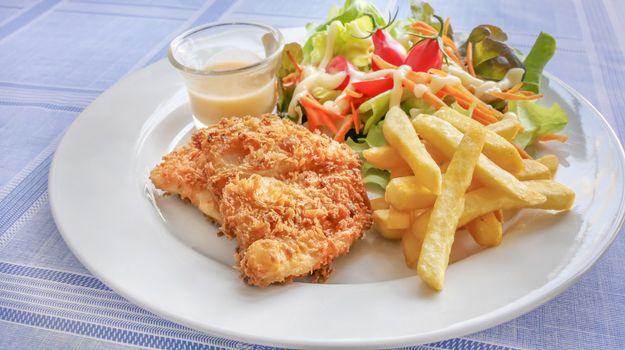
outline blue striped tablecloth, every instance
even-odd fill
[[[60,236],[51,216],[47,192],[47,177],[51,158],[64,131],[88,104],[120,78],[164,57],[167,44],[175,35],[192,26],[220,19],[248,19],[285,27],[300,26],[309,21],[320,21],[325,15],[332,0],[315,1],[139,0],[0,0],[0,349],[124,349],[130,347],[163,348],[255,348],[259,347],[201,333],[162,319],[126,301],[92,276],[71,254]],[[622,139],[625,135],[625,2],[617,0],[548,0],[500,1],[442,0],[433,2],[439,13],[452,16],[456,29],[467,30],[480,23],[493,23],[506,29],[513,45],[527,51],[538,31],[546,31],[557,37],[559,49],[548,69],[583,94],[605,115]],[[575,285],[550,302],[517,319],[479,333],[414,348],[421,349],[625,349],[625,235],[620,235],[599,263]],[[406,1],[376,2],[384,12],[398,5],[406,12]]]

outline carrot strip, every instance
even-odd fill
[[[303,72],[303,70],[296,60],[295,60],[290,51],[286,50],[287,55],[294,66],[298,72],[300,76]]]
[[[422,97],[424,101],[433,107],[437,109],[439,109],[447,105],[443,102],[443,101],[430,91],[426,91],[423,95]],[[408,79],[404,78],[402,81],[404,87],[405,87],[413,91],[416,84],[412,81]]]
[[[353,118],[346,118],[345,122],[341,125],[340,129],[336,132],[335,136],[335,140],[339,142],[344,142],[345,140],[345,136],[351,127],[352,121],[353,123]]]
[[[449,58],[451,58],[455,63],[464,68],[464,66],[460,60],[459,57],[458,58],[450,47],[445,47],[445,51]]]
[[[489,93],[491,96],[505,100],[535,100],[543,97],[545,95],[541,94],[534,94],[530,95],[520,94],[512,94],[505,92],[498,92],[494,91]]]
[[[547,134],[540,137],[539,136],[539,141],[544,141],[542,142],[551,141],[558,141],[563,143],[567,141],[568,141],[568,136],[560,134]]]
[[[429,74],[422,72],[415,72],[411,70],[407,72],[407,77],[414,82],[417,83],[427,84],[432,80]],[[387,62],[377,55],[372,55],[372,61],[381,69],[397,69],[398,67]]]
[[[443,34],[442,32],[443,37],[447,37],[448,35],[449,28],[450,24],[450,17],[447,17],[444,22],[443,29]]]
[[[361,124],[360,120],[359,111],[356,107],[355,109],[354,103],[355,102],[351,101],[350,104],[352,112],[352,116],[355,129],[358,134],[360,132]]]
[[[319,120],[318,121],[329,129],[334,133],[338,131],[336,127],[329,117],[328,111],[324,109],[322,105],[311,96],[302,96],[299,100],[306,110],[313,110],[317,113],[315,113]]]
[[[526,159],[532,159],[534,158],[530,155],[523,149],[516,144],[514,143],[512,143],[517,150],[521,157],[521,158]]]
[[[317,109],[320,110],[329,117],[337,121],[341,121],[345,117],[335,112],[328,110],[311,95],[309,94],[305,96],[308,98],[308,102],[312,105]]]
[[[525,84],[522,82],[520,82],[518,83],[508,90],[507,89],[506,93],[515,93]]]
[[[475,102],[476,104],[476,112],[485,119],[489,121],[489,124],[497,121],[503,118],[503,115],[498,111],[492,108],[469,92],[461,85],[456,88],[452,86],[446,86],[444,89],[451,95],[458,99],[466,100],[468,105]]]
[[[473,46],[471,42],[468,42],[467,47],[465,59],[467,67],[469,74],[470,74],[475,77],[476,75],[475,70],[473,64],[472,55],[473,57]]]
[[[346,95],[347,95],[354,98],[359,98],[363,96],[363,94],[355,91],[351,89],[346,89],[345,91]]]
[[[428,73],[432,74],[436,74],[444,77],[449,75],[448,74],[448,73],[444,71],[434,68],[430,68],[428,71]]]

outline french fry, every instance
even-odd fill
[[[370,148],[363,151],[362,154],[365,159],[375,167],[380,169],[389,170],[394,169],[392,168],[409,167],[406,163],[402,158],[397,150],[387,145],[383,146]]]
[[[416,269],[423,241],[432,210],[433,209],[428,209],[422,213],[415,219],[410,227],[405,233],[402,238],[402,248],[406,264],[409,268]]]
[[[483,187],[473,191],[466,193],[464,210],[457,226],[461,227],[478,217],[498,209],[508,210],[508,209],[531,208],[561,211],[568,210],[571,208],[575,198],[575,193],[568,187],[552,180],[531,180],[522,182],[530,189],[541,194],[543,198],[532,203],[527,203],[512,197],[506,196],[502,196],[498,190],[490,188]]]
[[[550,170],[551,174],[551,178],[554,178],[558,169],[559,165],[559,161],[558,157],[552,154],[549,154],[544,156],[537,159],[535,160],[546,166]]]
[[[457,147],[443,180],[441,192],[435,203],[428,223],[417,266],[417,272],[424,282],[436,290],[442,290],[450,253],[458,223],[464,207],[464,194],[470,183],[485,141],[486,130],[482,128],[472,128],[467,131]]]
[[[373,220],[378,232],[385,238],[390,239],[401,239],[405,232],[405,228],[409,227],[409,214],[407,214],[408,222],[406,223],[404,228],[397,228],[397,222],[393,221],[398,219],[396,217],[392,217],[389,209],[380,209],[373,212]]]
[[[409,176],[413,175],[412,169],[406,165],[395,168],[393,168],[389,170],[391,175],[390,176],[391,179]]]
[[[449,158],[445,156],[445,155],[430,144],[426,142],[423,142],[424,145],[427,151],[432,157],[436,163],[440,165],[441,164],[449,161]]]
[[[524,159],[523,162],[524,167],[521,171],[514,173],[514,176],[521,181],[530,180],[547,179],[551,179],[552,175],[550,169],[546,166],[536,160],[528,159]]]
[[[557,210],[559,211],[571,209],[575,199],[575,192],[571,189],[564,185],[552,180],[531,180],[524,182],[528,187],[535,191],[542,193],[546,198],[545,202],[531,206],[530,208],[550,210]]]
[[[522,130],[522,126],[519,121],[514,118],[505,118],[497,122],[487,125],[486,128],[494,132],[505,139],[511,142],[515,139],[516,135]]]
[[[389,182],[386,188],[385,197],[386,202],[387,202],[395,208],[406,211],[431,207],[434,203],[437,196],[421,185],[420,180],[414,176],[405,176],[407,177],[392,178]]]
[[[490,212],[470,221],[465,227],[474,239],[476,243],[482,246],[489,247],[500,245],[503,235],[503,230],[502,223],[498,218],[495,212]]]
[[[488,187],[495,188],[527,203],[531,203],[544,201],[544,196],[536,192],[531,190],[517,179],[513,175],[499,167],[484,155],[480,155],[475,171],[475,176],[479,182]],[[422,114],[413,120],[413,125],[420,135],[448,156],[452,156],[459,144],[463,134],[455,128],[449,123],[441,119],[431,116]]]
[[[483,149],[483,153],[496,164],[505,170],[513,173],[520,172],[523,168],[522,159],[514,146],[510,142],[489,129],[487,129],[486,136],[486,140]],[[473,119],[463,115],[456,111],[448,107],[444,107],[433,114],[437,117],[448,122],[461,132],[465,132],[470,128],[486,128],[481,123]]]
[[[392,107],[386,115],[383,130],[384,135],[389,144],[396,149],[412,170],[415,176],[417,176],[422,184],[436,194],[440,193],[442,175],[438,166],[430,155],[412,127],[407,115],[398,107]]]
[[[370,199],[371,209],[374,211],[381,209],[387,209],[389,208],[389,204],[386,201],[384,197],[377,197],[379,198]]]

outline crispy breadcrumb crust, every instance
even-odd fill
[[[314,133],[288,120],[272,115],[265,115],[260,117],[234,117],[222,119],[218,124],[196,131],[187,145],[163,157],[163,162],[152,170],[150,177],[157,188],[187,198],[204,213],[221,224],[221,230],[226,236],[237,240],[236,267],[248,283],[258,286],[287,282],[296,277],[310,275],[320,282],[330,274],[330,265],[334,258],[347,253],[352,243],[368,230],[372,222],[370,206],[362,180],[358,156],[346,145],[334,141],[318,132]]]

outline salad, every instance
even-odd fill
[[[399,19],[396,14],[386,18],[369,2],[357,0],[346,0],[343,7],[332,7],[325,23],[318,25],[308,24],[309,35],[303,47],[296,43],[290,43],[285,46],[281,66],[278,72],[279,96],[277,106],[278,113],[313,130],[318,130],[341,142],[345,142],[358,152],[387,144],[381,129],[388,110],[397,105],[409,115],[431,114],[442,108],[449,107],[485,125],[508,119],[518,120],[524,129],[515,136],[514,144],[523,158],[531,158],[532,146],[540,142],[553,141],[565,142],[567,137],[558,133],[567,125],[567,116],[557,103],[547,107],[536,104],[543,96],[540,92],[540,81],[543,69],[556,51],[556,40],[548,33],[540,33],[530,51],[525,55],[507,44],[507,36],[501,28],[487,24],[478,25],[463,37],[454,32],[450,18],[444,19],[436,14],[428,2],[410,1],[411,17]],[[364,161],[363,178],[366,184],[385,189],[391,174]]]

